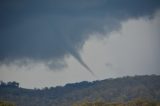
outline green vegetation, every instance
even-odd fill
[[[160,76],[158,75],[146,75],[144,76],[125,77],[113,79],[108,79],[100,81],[88,82],[85,81],[83,82],[72,84],[68,84],[62,87],[62,86],[46,88],[42,89],[28,89],[20,88],[18,83],[16,82],[9,82],[7,83],[1,82],[0,87],[0,101],[12,101],[17,104],[15,105],[18,106],[72,106],[72,104],[76,103],[80,103],[83,101],[90,101],[87,105],[91,104],[91,106],[94,102],[98,100],[100,101],[105,101],[108,103],[112,103],[113,106],[113,102],[117,103],[121,103],[123,104],[118,104],[123,106],[124,104],[123,103],[128,103],[135,104],[127,101],[133,100],[136,98],[141,98],[152,101],[152,100],[159,101],[160,101]],[[102,103],[96,102],[97,106],[99,105],[97,104],[103,104],[103,102]],[[131,106],[135,106],[133,105],[128,105]],[[150,106],[152,106],[151,103]]]
[[[98,101],[96,102],[88,102],[76,103],[71,106],[160,106],[160,102],[153,101],[140,99],[136,99],[128,102],[117,102],[113,103],[103,102]]]
[[[5,101],[0,101],[0,106],[15,106],[13,103]]]

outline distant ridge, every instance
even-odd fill
[[[91,82],[84,81],[79,83],[67,84],[66,85],[62,87],[62,86],[53,87],[41,89],[30,89],[20,88],[18,83],[16,82],[9,82],[7,83],[1,82],[0,89],[0,100],[9,101],[13,102],[18,106],[71,106],[73,103],[83,101],[94,101],[99,100],[113,102],[118,102],[129,101],[136,98],[140,98],[149,99],[153,100],[160,101],[160,75],[143,75],[141,76],[129,76],[118,78],[112,78],[99,81],[95,81]]]

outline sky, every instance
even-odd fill
[[[160,47],[159,49],[160,41],[160,2],[157,0],[106,0],[84,0],[80,1],[76,0],[45,0],[47,1],[39,0],[26,0],[7,0],[9,1],[2,0],[0,3],[0,11],[1,15],[0,20],[0,80],[6,81],[15,81],[19,82],[21,87],[30,88],[40,88],[60,85],[64,85],[67,83],[71,83],[83,81],[87,81],[100,80],[108,78],[113,78],[125,76],[142,75],[148,75],[155,74],[160,75]]]

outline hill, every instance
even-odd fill
[[[160,76],[158,75],[143,75],[145,76],[140,76],[128,77],[130,76],[120,78],[101,80],[102,81],[86,82],[86,81],[78,83],[71,84],[67,84],[64,86],[53,87],[41,89],[30,89],[20,88],[18,83],[16,82],[9,82],[7,83],[1,82],[0,87],[0,101],[8,101],[13,102],[18,106],[70,106],[74,103],[85,101],[89,101],[91,102],[99,100],[101,101],[110,102],[126,102],[132,100],[136,98],[140,98],[158,101],[160,101]]]

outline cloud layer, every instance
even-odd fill
[[[160,6],[160,1],[156,0],[123,0],[119,1],[115,0],[81,0],[83,1],[75,0],[67,0],[69,1],[61,0],[53,0],[55,1],[47,0],[48,1],[38,0],[33,1],[31,0],[17,0],[16,1],[10,0],[6,1],[1,1],[0,5],[1,9],[0,12],[2,17],[0,19],[0,63],[11,62],[17,60],[30,59],[36,61],[44,61],[48,62],[53,60],[53,67],[57,67],[54,64],[58,64],[54,61],[63,60],[65,56],[71,55],[81,63],[87,70],[92,71],[85,63],[80,56],[79,52],[82,48],[85,41],[88,40],[92,33],[101,33],[100,36],[101,37],[106,35],[114,30],[118,30],[121,26],[121,23],[129,19],[143,17],[152,17],[152,16]]]

